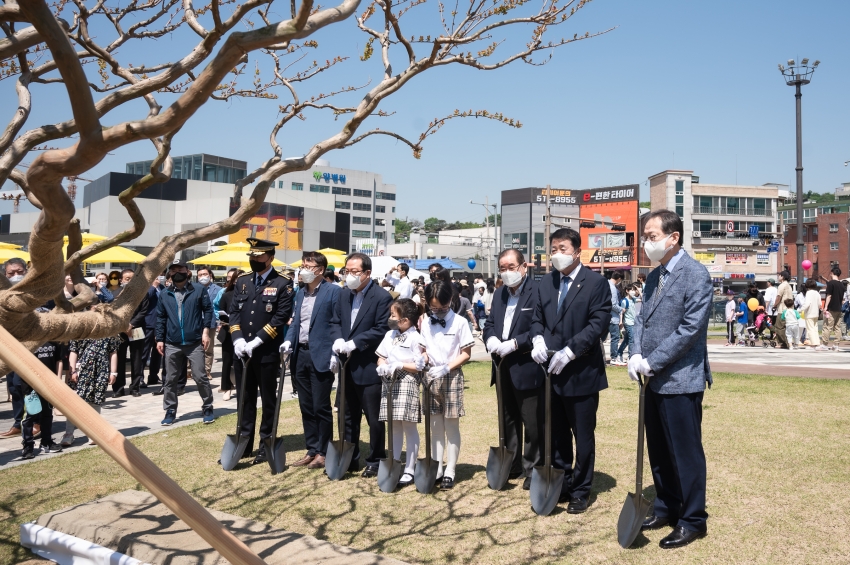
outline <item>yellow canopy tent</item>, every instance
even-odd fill
[[[83,262],[91,264],[110,263],[140,263],[145,259],[144,255],[120,246],[116,246],[91,256]],[[104,236],[88,233],[82,233],[83,248],[94,242],[108,239]],[[64,239],[63,255],[67,258],[68,237],[66,236]]]
[[[326,255],[328,262],[329,266],[332,266],[336,269],[342,269],[345,265],[346,255]],[[301,259],[289,265],[294,268],[299,268],[301,265]]]
[[[249,259],[247,253],[251,246],[246,243],[240,242],[222,246],[220,250],[189,261],[189,263],[200,265],[205,265],[230,266],[244,268],[250,268]],[[286,265],[280,261],[274,258],[272,265],[279,268]]]
[[[0,243],[0,262],[4,262],[12,258],[19,258],[27,262],[31,259],[28,253],[21,250],[21,246],[7,243]]]

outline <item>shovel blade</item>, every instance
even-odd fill
[[[401,462],[390,457],[380,460],[379,465],[377,479],[378,484],[381,491],[386,493],[393,492],[397,487],[401,474],[402,469]]]
[[[507,482],[514,459],[515,455],[514,451],[504,448],[494,447],[490,447],[489,455],[486,466],[486,475],[489,487],[494,490],[501,490]]]
[[[285,469],[286,463],[286,451],[283,444],[283,438],[265,438],[264,443],[269,465],[271,469],[271,474],[274,475],[281,473]]]
[[[431,494],[436,489],[436,480],[438,469],[438,462],[430,458],[419,458],[416,463],[414,477],[414,481],[417,491],[423,494]]]
[[[565,474],[564,470],[555,468],[551,465],[547,466],[537,466],[533,468],[530,489],[530,497],[533,509],[536,514],[543,516],[549,515],[557,504],[560,497]]]
[[[330,480],[341,480],[348,471],[353,457],[354,445],[348,441],[340,440],[329,442],[326,455],[325,468],[326,473]]]
[[[629,493],[626,498],[618,520],[618,541],[622,548],[628,548],[634,542],[641,530],[641,526],[649,511],[651,503],[646,498],[640,494]]]
[[[220,458],[223,471],[229,471],[235,468],[244,453],[250,438],[243,436],[237,436],[234,434],[228,434],[225,439]]]

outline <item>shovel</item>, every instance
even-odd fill
[[[645,392],[647,377],[644,376],[640,383],[637,452],[635,493],[628,493],[618,520],[618,541],[622,548],[627,548],[633,543],[640,531],[642,524],[648,513],[651,503],[642,495],[642,480],[644,453],[644,424],[645,402]]]
[[[416,463],[414,476],[414,480],[417,491],[423,494],[429,494],[433,492],[436,486],[436,478],[438,470],[438,462],[432,459],[431,448],[430,413],[431,395],[430,384],[426,383],[423,389],[423,407],[425,431],[425,458],[419,458]]]
[[[551,463],[552,453],[551,391],[551,374],[547,368],[545,379],[545,453],[543,466],[535,466],[532,471],[530,490],[530,497],[533,509],[536,514],[543,516],[549,515],[558,503],[564,479],[565,470],[554,468]]]
[[[286,451],[283,444],[283,438],[277,438],[278,423],[282,399],[284,379],[286,372],[286,365],[288,361],[288,356],[281,355],[281,361],[282,367],[278,386],[276,403],[271,436],[264,439],[265,448],[272,475],[275,475],[283,471],[286,465]]]
[[[239,394],[237,398],[237,421],[235,434],[226,436],[220,459],[223,471],[229,471],[235,468],[244,453],[250,438],[246,436],[241,436],[240,432],[242,416],[246,393],[247,367],[251,363],[251,359],[249,359],[242,376]]]
[[[393,446],[393,387],[396,380],[396,372],[394,372],[391,378],[386,396],[387,412],[387,423],[388,447],[386,451],[387,457],[380,460],[378,469],[377,480],[380,490],[387,493],[394,491],[398,484],[402,472],[401,462],[394,459]]]
[[[337,392],[340,399],[338,411],[338,431],[339,439],[335,442],[332,438],[328,445],[325,464],[325,471],[330,480],[341,480],[348,471],[352,459],[354,446],[351,442],[344,440],[345,422],[344,424],[346,406],[345,387],[347,365],[351,358],[350,355],[343,364],[341,369],[338,374],[339,385]]]
[[[494,490],[501,490],[504,486],[508,479],[515,455],[515,451],[509,450],[505,447],[505,433],[503,417],[503,406],[500,370],[501,365],[504,359],[502,358],[497,364],[494,361],[496,377],[497,412],[499,439],[498,447],[490,447],[489,454],[486,466],[486,475],[489,487]]]

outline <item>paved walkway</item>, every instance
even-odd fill
[[[716,372],[731,372],[780,376],[838,379],[850,379],[850,345],[845,340],[841,351],[819,352],[808,350],[793,351],[758,347],[725,347],[718,341],[711,339],[708,346],[712,370]],[[107,398],[101,414],[128,438],[164,431],[160,423],[164,415],[161,397],[152,394],[159,386],[143,389],[141,397]],[[183,426],[202,421],[201,400],[194,382],[189,378],[185,394],[179,397],[178,419],[173,426]],[[236,398],[224,403],[222,393],[216,392],[220,383],[220,350],[217,346],[213,368],[214,414],[219,417],[236,411]],[[0,469],[26,463],[21,458],[21,438],[0,439]],[[8,430],[12,423],[11,402],[0,402],[0,431]],[[471,360],[488,362],[490,358],[480,338],[476,338]],[[58,442],[65,429],[66,418],[58,415],[54,420],[53,438]],[[91,448],[83,435],[78,430],[76,442],[64,452]],[[284,401],[295,401],[291,396],[291,381],[287,375],[284,390]],[[57,455],[41,455],[36,448],[36,461]],[[607,341],[604,349],[608,351]]]

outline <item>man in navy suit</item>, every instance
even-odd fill
[[[333,419],[330,396],[338,360],[332,349],[332,345],[339,337],[339,324],[333,325],[332,321],[341,289],[336,285],[324,281],[323,275],[328,264],[326,256],[317,252],[305,252],[302,257],[299,288],[295,299],[297,304],[286,338],[279,350],[283,353],[291,352],[290,365],[297,387],[307,454],[291,466],[307,466],[312,469],[324,468],[327,447],[331,437]]]
[[[554,270],[538,284],[538,301],[532,323],[533,348],[532,357],[538,364],[547,361],[547,350],[556,350],[549,361],[549,370],[552,374],[553,400],[553,424],[556,447],[555,464],[569,470],[569,463],[572,459],[572,437],[575,438],[575,462],[572,474],[565,477],[561,500],[569,500],[568,513],[578,514],[586,510],[591,489],[595,457],[595,431],[599,392],[608,387],[601,338],[609,326],[611,314],[611,294],[607,280],[580,263],[581,240],[577,231],[564,227],[550,235],[551,259]]]
[[[683,224],[678,215],[668,210],[657,210],[648,215],[644,229],[644,248],[649,260],[661,262],[647,277],[642,308],[635,320],[633,347],[628,366],[629,376],[636,381],[640,373],[649,378],[646,393],[645,419],[647,447],[656,491],[653,512],[643,523],[642,530],[654,530],[671,524],[675,530],[659,542],[662,548],[682,547],[707,534],[706,489],[706,461],[701,440],[702,401],[706,384],[711,385],[712,379],[707,352],[707,329],[712,310],[713,289],[707,268],[689,256],[681,247]]]
[[[385,442],[385,424],[379,420],[382,385],[380,376],[376,372],[378,357],[376,351],[389,329],[388,322],[392,298],[386,290],[373,283],[370,277],[372,265],[370,258],[362,253],[352,253],[346,260],[346,284],[337,303],[334,321],[340,336],[333,345],[333,351],[340,355],[350,356],[346,373],[346,389],[345,438],[355,446],[350,471],[359,470],[359,442],[362,417],[364,413],[370,429],[370,452],[365,461],[364,478],[377,477],[379,460],[386,457]]]
[[[515,455],[509,478],[525,477],[523,488],[529,490],[533,467],[540,464],[540,434],[542,423],[538,407],[544,381],[544,374],[541,367],[529,356],[533,347],[530,333],[532,321],[538,298],[537,285],[527,274],[525,258],[518,249],[506,249],[500,253],[498,260],[499,274],[505,284],[494,294],[490,312],[484,325],[484,340],[494,362],[501,364],[500,368],[506,449],[514,451]],[[495,384],[496,370],[493,366],[491,385]],[[519,450],[520,440],[524,437],[523,449]]]

